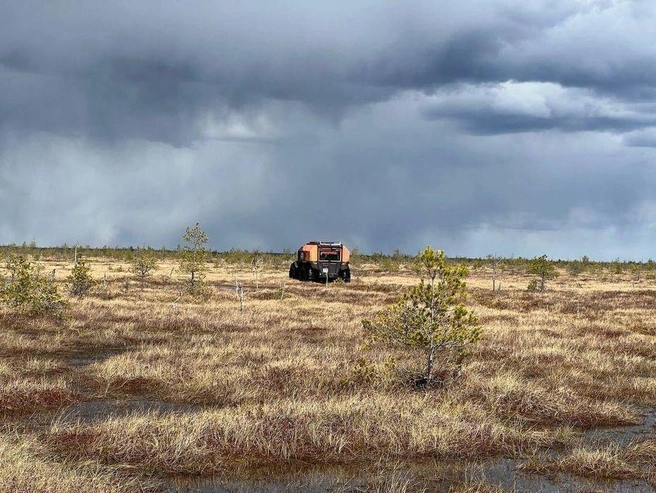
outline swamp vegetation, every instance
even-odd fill
[[[574,491],[652,491],[656,482],[656,379],[656,282],[648,264],[634,265],[552,263],[558,276],[549,278],[543,291],[526,291],[532,277],[527,262],[462,261],[469,265],[467,305],[477,314],[481,327],[480,340],[463,361],[458,376],[439,385],[416,389],[401,377],[414,356],[401,346],[366,348],[362,320],[392,304],[418,279],[407,257],[363,257],[353,267],[352,283],[312,284],[286,279],[289,255],[260,255],[257,273],[247,251],[208,256],[203,290],[186,291],[176,261],[163,252],[148,276],[136,276],[127,252],[88,251],[83,254],[95,282],[84,297],[68,295],[62,313],[23,313],[3,304],[0,308],[0,491],[101,492],[154,491],[526,491],[536,486]],[[74,265],[68,253],[38,249],[30,254],[63,292]]]

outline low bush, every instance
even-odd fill
[[[39,268],[28,257],[21,255],[10,255],[7,260],[6,267],[9,272],[9,279],[0,279],[0,301],[11,309],[24,313],[32,314],[55,313],[60,311],[66,307],[67,303],[62,297],[53,279],[42,274]]]

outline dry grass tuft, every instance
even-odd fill
[[[600,448],[592,449],[581,447],[576,448],[566,455],[555,459],[541,459],[535,456],[522,467],[527,471],[548,474],[567,472],[579,476],[598,479],[612,479],[616,480],[627,479],[641,479],[653,483],[656,478],[656,440],[651,439],[631,443],[626,449],[617,444],[610,444]]]
[[[72,491],[93,491],[99,493],[145,492],[159,490],[158,483],[122,473],[118,470],[104,467],[95,462],[87,461],[80,463],[59,462],[47,456],[46,452],[41,445],[37,443],[34,437],[21,437],[20,441],[6,435],[0,435],[0,492],[13,493],[30,493],[34,492],[55,493],[68,493]]]
[[[24,380],[13,380],[3,385],[0,394],[0,414],[26,414],[45,410],[58,409],[77,401],[81,398],[80,394],[68,388],[68,383],[61,379],[56,382]]]

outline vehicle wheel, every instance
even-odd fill
[[[296,268],[295,264],[291,264],[289,271],[289,278],[296,279],[297,274],[296,272]]]

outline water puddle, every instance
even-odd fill
[[[289,464],[286,468],[274,467],[269,470],[242,471],[231,477],[203,479],[176,478],[170,482],[167,491],[171,493],[272,493],[295,492],[307,493],[330,492],[371,492],[423,491],[441,493],[448,493],[459,486],[484,484],[506,491],[552,493],[574,492],[623,493],[654,493],[654,489],[644,481],[593,481],[562,474],[552,477],[523,473],[518,467],[521,462],[513,459],[499,459],[483,462],[447,462],[429,461],[388,465],[357,464],[346,466],[308,466]]]
[[[656,408],[647,408],[637,410],[642,416],[642,422],[637,425],[621,427],[592,429],[584,432],[582,438],[582,445],[587,448],[602,446],[606,444],[616,444],[625,447],[631,443],[647,439],[656,438]]]
[[[271,493],[294,492],[308,493],[323,492],[390,492],[405,491],[448,492],[470,484],[475,492],[478,484],[511,492],[570,493],[590,492],[603,493],[656,493],[656,489],[644,480],[600,480],[583,478],[566,473],[544,475],[531,473],[522,469],[523,459],[500,458],[478,462],[421,460],[390,463],[377,462],[321,465],[293,462],[256,468],[226,470],[222,475],[209,478],[174,477],[165,480],[168,493]],[[155,399],[130,398],[93,400],[73,404],[64,410],[58,419],[63,422],[96,423],[110,418],[136,414],[189,414],[200,410],[197,406],[178,404]],[[640,410],[643,418],[640,424],[632,426],[589,430],[582,433],[579,442],[573,446],[582,446],[591,450],[614,444],[625,447],[642,440],[656,437],[656,408]],[[567,455],[570,450],[562,450],[562,454]],[[549,450],[549,460],[555,458]]]
[[[195,412],[199,409],[195,406],[173,403],[159,400],[139,398],[132,398],[130,399],[116,399],[94,400],[79,402],[67,407],[58,420],[62,422],[76,422],[89,423],[100,422],[111,418],[137,414],[187,414]]]
[[[564,473],[549,475],[532,474],[521,469],[522,459],[501,458],[479,462],[451,461],[426,461],[400,462],[393,464],[373,463],[362,463],[343,465],[310,465],[294,463],[237,471],[218,477],[201,479],[180,477],[169,480],[167,491],[171,493],[208,493],[357,492],[378,491],[382,492],[413,491],[448,492],[459,486],[482,484],[512,492],[565,493],[593,492],[600,493],[656,493],[656,489],[644,480],[606,480],[588,479]],[[641,440],[656,437],[656,409],[642,409],[643,420],[639,425],[585,431],[581,436],[580,445],[592,449],[611,444],[617,444],[624,447]]]

